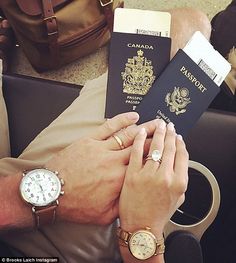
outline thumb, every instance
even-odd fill
[[[110,119],[106,120],[104,124],[99,127],[94,134],[93,138],[99,140],[104,140],[111,136],[115,133],[122,129],[134,124],[138,121],[139,117],[138,113],[136,112],[129,112],[127,113],[123,113],[116,116]]]

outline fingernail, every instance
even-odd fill
[[[175,130],[174,125],[171,121],[169,124],[168,122],[167,129],[167,130],[172,131],[174,131]]]
[[[160,129],[163,130],[166,128],[166,124],[164,120],[160,119],[159,126]]]
[[[140,135],[144,135],[146,133],[146,129],[145,128],[141,128],[139,132]]]
[[[182,135],[178,135],[176,136],[178,140],[182,141],[183,139]]]
[[[136,112],[129,112],[128,114],[128,118],[131,120],[138,120],[139,118],[139,114]]]

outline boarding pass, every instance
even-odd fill
[[[114,16],[114,23],[113,32],[127,33],[140,34],[148,35],[152,35],[164,37],[170,37],[170,33],[171,17],[170,13],[166,12],[155,11],[135,9],[123,8],[116,8]]]
[[[183,49],[183,50],[201,69],[219,86],[220,86],[231,69],[231,66],[229,62],[216,50],[214,48],[204,36],[200,31],[196,31]]]

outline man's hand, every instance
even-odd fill
[[[65,184],[64,188],[65,192],[64,196],[60,198],[60,204],[58,208],[58,215],[61,220],[83,223],[106,224],[111,223],[118,215],[118,200],[123,183],[127,165],[129,162],[131,147],[135,137],[142,127],[144,126],[150,136],[154,133],[156,120],[139,126],[135,125],[139,118],[138,113],[133,112],[121,114],[108,120],[101,126],[96,129],[90,136],[80,139],[53,157],[45,166],[52,170],[58,170],[60,175],[64,180]],[[117,134],[124,145],[124,149],[121,149],[119,144],[112,135]]]

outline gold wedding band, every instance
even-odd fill
[[[118,135],[113,135],[112,137],[115,139],[119,146],[121,150],[125,149],[125,147],[122,141]]]

